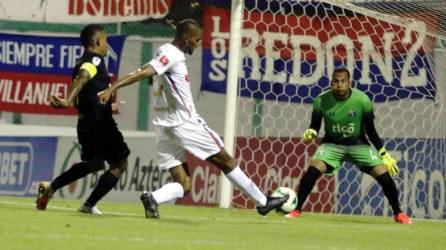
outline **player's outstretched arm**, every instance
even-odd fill
[[[374,146],[378,151],[378,153],[380,157],[383,161],[384,166],[386,167],[388,171],[391,176],[395,176],[397,175],[399,171],[399,167],[397,165],[396,160],[392,158],[390,154],[388,153],[384,147],[382,142],[376,130],[374,123],[374,117],[373,113],[367,113],[365,114],[364,115],[364,124],[366,133],[368,137]]]
[[[78,73],[74,79],[71,87],[68,92],[67,97],[66,99],[57,97],[58,96],[52,95],[50,97],[50,105],[51,105],[56,108],[66,108],[72,106],[76,97],[77,97],[83,87],[91,78],[91,73],[84,69],[80,69]]]
[[[115,93],[117,89],[130,85],[143,79],[149,78],[156,74],[155,70],[150,64],[146,64],[124,77],[120,79],[115,83],[113,84],[107,89],[98,93],[98,97],[101,104],[106,104],[109,100],[111,96]]]

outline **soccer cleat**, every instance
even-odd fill
[[[145,214],[146,218],[152,218],[159,219],[160,217],[158,210],[158,205],[151,192],[145,191],[141,194],[140,198],[145,210]]]
[[[301,211],[299,210],[293,210],[293,211],[285,215],[285,218],[296,218],[300,217],[301,213]]]
[[[395,222],[402,224],[413,224],[413,223],[410,217],[409,217],[405,214],[401,212],[399,213],[398,214],[394,216]]]
[[[102,215],[103,213],[95,206],[91,207],[84,204],[79,208],[79,210],[77,211],[84,213],[96,215]]]
[[[257,207],[257,211],[259,214],[264,216],[272,210],[278,208],[288,200],[289,196],[287,193],[286,195],[285,195],[281,197],[267,197],[267,201],[265,206]]]
[[[49,201],[50,197],[51,199],[52,194],[49,182],[40,182],[38,188],[38,192],[36,202],[36,208],[39,210],[45,210]]]

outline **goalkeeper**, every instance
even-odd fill
[[[298,204],[295,210],[285,216],[289,218],[299,217],[304,203],[319,177],[323,174],[332,174],[338,171],[344,161],[348,161],[358,166],[361,171],[370,175],[379,183],[393,210],[395,222],[405,224],[411,224],[412,220],[402,212],[398,199],[398,190],[391,176],[396,176],[399,170],[395,160],[387,153],[375,128],[374,123],[373,104],[366,94],[351,87],[350,72],[343,67],[333,72],[331,84],[331,89],[319,95],[314,101],[310,127],[303,135],[305,142],[316,138],[323,119],[324,121],[325,135],[313,158],[310,166],[301,179],[298,192]],[[366,138],[366,135],[378,151],[373,150]]]

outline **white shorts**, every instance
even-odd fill
[[[186,150],[200,159],[204,160],[213,155],[217,154],[224,147],[223,143],[218,134],[211,129],[207,127],[206,122],[200,117],[192,117],[183,124],[175,127],[167,127],[156,125],[155,127],[156,141],[156,146],[158,153],[158,164],[161,169],[169,169],[180,165],[186,161]]]

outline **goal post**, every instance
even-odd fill
[[[235,111],[234,117],[230,118],[228,109],[226,118],[236,120],[235,129],[229,125],[225,130],[226,145],[240,163],[241,168],[267,193],[279,186],[288,186],[295,190],[319,142],[305,143],[299,137],[309,125],[313,99],[328,88],[331,74],[336,67],[347,67],[352,74],[353,85],[368,95],[375,104],[375,125],[386,147],[397,160],[401,170],[395,180],[400,191],[400,199],[403,208],[410,216],[428,218],[446,218],[445,202],[446,196],[445,166],[446,128],[442,121],[445,116],[444,99],[446,78],[445,63],[445,3],[420,3],[425,1],[339,1],[335,0],[311,1],[248,0],[243,2],[243,14],[241,38],[231,32],[227,81],[228,99],[237,97],[236,105],[225,106]],[[370,177],[363,175],[351,164],[344,164],[338,174],[320,179],[304,207],[305,211],[357,214],[390,215],[390,208],[379,187]],[[232,201],[232,207],[253,207],[254,203],[250,201],[238,190],[234,190],[231,198],[224,198],[225,193],[221,191],[221,200]],[[235,131],[233,143],[227,136],[231,136],[230,131]],[[231,22],[236,22],[236,13],[232,12]],[[239,44],[240,54],[234,50],[234,44]],[[228,86],[234,81],[238,83],[238,88]],[[236,69],[237,61],[240,57],[241,66]],[[228,203],[221,202],[221,207],[228,207]]]
[[[231,53],[229,54],[227,79],[225,117],[224,141],[226,150],[233,156],[234,151],[234,146],[236,119],[236,115],[238,76],[239,68],[241,64],[241,46],[242,30],[243,0],[231,0],[231,13],[230,36],[229,46]],[[220,207],[225,208],[229,208],[231,204],[231,199],[233,194],[231,185],[228,179],[222,173],[220,177]]]

